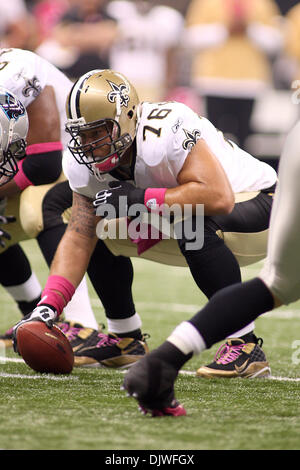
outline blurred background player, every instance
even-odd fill
[[[35,37],[34,30],[35,32],[35,22],[28,9],[25,0],[12,0],[8,2],[1,2],[0,7],[0,47],[5,48],[11,47],[20,48],[27,48],[34,47],[34,43],[32,42],[32,38]]]
[[[246,141],[251,132],[251,118],[255,102],[266,90],[272,86],[272,60],[281,49],[283,42],[282,34],[278,20],[280,13],[275,1],[271,0],[192,0],[187,11],[186,17],[185,44],[186,48],[193,51],[191,69],[191,83],[201,97],[205,97],[206,109],[206,115],[213,124],[236,142],[242,148],[246,150]]]
[[[105,308],[109,331],[115,335],[95,335],[85,347],[75,353],[75,365],[104,365],[122,367],[135,361],[146,351],[141,330],[141,320],[135,309],[132,293],[133,268],[129,256],[140,256],[168,264],[167,254],[162,247],[160,254],[154,251],[157,246],[168,246],[171,241],[149,240],[126,240],[125,250],[114,256],[109,243],[97,242],[96,227],[99,220],[93,211],[92,199],[99,210],[102,204],[109,204],[117,210],[116,217],[120,216],[118,206],[120,196],[128,196],[128,204],[141,203],[158,200],[170,206],[174,204],[192,204],[194,212],[198,204],[205,204],[204,247],[190,247],[188,237],[185,232],[179,237],[177,249],[201,291],[209,298],[222,286],[240,282],[240,269],[236,257],[224,241],[230,239],[230,231],[239,232],[242,237],[250,233],[249,244],[262,254],[261,236],[267,232],[272,201],[272,189],[277,179],[275,171],[264,163],[260,162],[228,140],[206,119],[199,116],[183,104],[174,102],[151,103],[147,102],[140,103],[134,87],[122,74],[107,70],[97,70],[84,75],[73,85],[67,104],[69,118],[67,126],[71,136],[69,148],[74,157],[67,153],[64,160],[64,169],[73,190],[73,202],[71,219],[51,266],[51,272],[44,291],[48,295],[49,318],[55,318],[64,305],[56,291],[63,292],[65,302],[71,299],[74,289],[86,270],[95,246],[93,257],[96,268],[93,284]],[[244,330],[236,333],[239,344],[252,344],[260,354],[260,361],[256,362],[256,375],[265,365],[265,356],[253,331],[254,324],[249,324]],[[78,254],[76,268],[68,264],[76,246]],[[28,318],[39,318],[39,312],[44,309],[39,306]],[[234,205],[234,193],[240,193],[242,200]],[[220,366],[214,376],[225,376]],[[196,225],[197,219],[193,211],[191,222]],[[229,367],[234,371],[236,354]],[[169,264],[175,263],[171,252]],[[117,284],[119,296],[114,295]]]
[[[290,83],[294,83],[292,82],[300,79],[300,47],[299,43],[300,37],[300,4],[297,4],[287,12],[286,17],[286,37],[285,52],[290,64],[289,71],[289,79]],[[299,89],[299,81],[297,87]]]
[[[155,1],[136,0],[130,1],[115,0],[108,3],[107,10],[111,16],[115,18],[118,25],[119,33],[110,50],[110,68],[121,72],[134,83],[141,101],[162,101],[168,92],[177,84],[178,66],[176,53],[183,33],[184,19],[180,12],[170,6],[160,5],[161,2]]]
[[[51,38],[54,29],[61,20],[70,7],[72,1],[68,0],[33,0],[30,2],[28,2],[30,14],[31,14],[32,18],[36,25],[35,44],[35,49],[41,44]]]
[[[49,32],[48,37],[44,37],[36,49],[37,53],[45,58],[55,65],[72,79],[76,79],[84,73],[95,68],[106,68],[110,66],[110,49],[118,34],[118,29],[116,21],[109,15],[106,9],[107,0],[88,0],[81,2],[71,0],[69,4],[59,16],[59,18]]]
[[[180,64],[179,49],[184,23],[184,17],[179,11],[158,1],[128,0],[103,1],[97,0],[90,0],[86,2],[67,2],[63,2],[56,6],[56,2],[51,3],[51,8],[48,0],[37,3],[32,11],[37,20],[42,19],[44,34],[40,26],[40,39],[36,49],[37,53],[50,61],[72,78],[77,78],[85,72],[97,68],[109,68],[117,70],[124,74],[135,83],[141,100],[148,100],[157,101],[165,99],[170,92],[176,92],[176,99],[189,100],[189,105],[197,107],[199,99],[185,83],[184,89],[180,80]],[[152,33],[159,30],[159,34]],[[51,13],[47,13],[47,8]],[[52,23],[49,18],[53,19]]]
[[[48,265],[50,264],[59,241],[66,228],[64,213],[72,204],[71,192],[62,171],[62,152],[66,147],[67,137],[64,130],[65,116],[65,99],[73,83],[52,65],[30,51],[10,48],[0,50],[1,69],[0,74],[0,84],[14,93],[26,109],[29,120],[26,153],[18,161],[18,171],[12,179],[0,187],[0,198],[2,202],[2,215],[15,216],[16,221],[10,223],[8,231],[11,236],[11,240],[5,240],[5,247],[0,247],[0,282],[17,303],[23,315],[27,314],[40,297],[41,287],[35,275],[31,270],[27,257],[18,242],[28,238],[36,238],[40,248]],[[78,324],[93,330],[99,328],[90,304],[86,282],[84,278],[72,302],[64,311],[67,322],[76,324],[76,333],[79,333]],[[11,344],[11,329],[0,338],[8,344]],[[65,327],[71,326],[66,322]]]

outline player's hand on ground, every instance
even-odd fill
[[[4,248],[5,246],[5,239],[8,240],[12,239],[11,238],[11,235],[6,231],[2,229],[1,225],[6,225],[8,224],[16,221],[16,218],[13,216],[6,216],[0,215],[0,246]]]
[[[13,327],[13,343],[14,351],[18,354],[17,339],[17,331],[19,327],[25,323],[32,321],[42,321],[51,329],[57,317],[57,311],[52,308],[48,306],[44,305],[39,305],[41,306],[36,307],[32,312],[27,315]]]

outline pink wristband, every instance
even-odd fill
[[[144,199],[144,203],[146,207],[147,207],[149,211],[157,212],[161,212],[160,205],[161,207],[164,203],[165,199],[165,194],[167,190],[167,188],[147,188],[145,192]]]
[[[17,185],[21,191],[22,191],[29,186],[34,184],[27,178],[27,177],[24,172],[22,167],[23,165],[24,160],[20,160],[18,163],[18,172],[14,177],[14,181]]]
[[[44,289],[42,293],[42,296],[41,301],[37,304],[38,306],[46,304],[49,305],[54,308],[57,313],[58,317],[61,314],[65,306],[65,302],[62,296],[56,292],[51,290],[45,289]]]
[[[61,142],[60,141],[56,141],[54,142],[47,142],[31,144],[32,145],[27,146],[26,150],[26,154],[28,155],[40,153],[46,153],[58,150],[62,150],[63,146]]]
[[[51,275],[48,279],[44,289],[42,293],[41,300],[38,305],[43,304],[48,304],[54,307],[59,316],[65,306],[72,298],[75,292],[74,286],[65,278],[61,276],[57,275]],[[58,294],[59,291],[62,295]]]

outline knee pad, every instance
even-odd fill
[[[232,252],[235,256],[241,268],[255,263],[265,258],[267,253],[267,246],[269,229],[263,231],[259,232],[250,233],[228,232],[224,232],[220,230],[216,232],[219,237],[223,239],[225,244]]]

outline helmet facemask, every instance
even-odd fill
[[[24,139],[20,139],[16,141],[9,144],[8,149],[5,151],[1,149],[0,152],[0,186],[1,186],[12,180],[18,171],[17,159],[18,160],[24,157],[26,153],[26,143]]]
[[[70,120],[66,128],[71,137],[68,147],[74,157],[78,163],[86,165],[93,174],[103,174],[108,172],[119,166],[122,158],[127,149],[132,143],[132,138],[128,133],[121,135],[121,129],[119,123],[112,119],[108,119],[91,122],[87,124],[83,123],[85,118],[81,118],[76,122]],[[89,134],[94,136],[89,138],[87,143],[85,143],[86,138]]]

